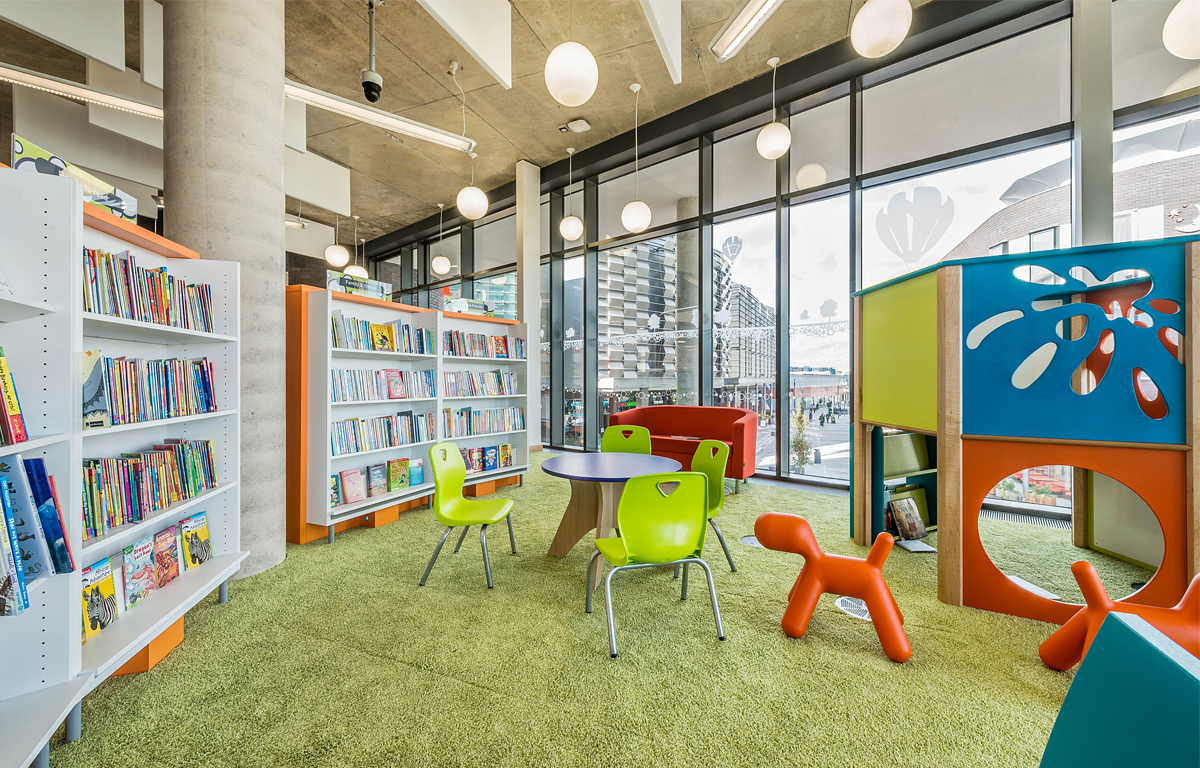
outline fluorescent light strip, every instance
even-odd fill
[[[352,101],[285,79],[284,91],[285,96],[315,107],[384,129],[460,151],[471,152],[476,145],[476,141],[457,135],[377,109],[360,105]]]
[[[781,4],[783,0],[747,0],[739,10],[718,33],[709,46],[719,62],[724,62],[739,52],[744,45]]]
[[[0,64],[0,81],[8,82],[64,97],[82,101],[157,120],[163,120],[164,115],[162,107],[145,103],[69,81],[36,73],[6,64]]]

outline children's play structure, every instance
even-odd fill
[[[788,605],[782,620],[783,631],[791,638],[803,637],[821,594],[829,593],[862,599],[866,605],[884,651],[894,662],[903,663],[911,657],[912,651],[903,629],[903,617],[882,574],[882,567],[893,547],[894,538],[885,532],[878,535],[866,559],[829,554],[822,551],[808,522],[795,515],[768,512],[758,516],[755,525],[755,537],[766,549],[801,554],[804,558],[804,565],[788,596]]]
[[[1095,543],[1088,530],[1119,530],[1121,540],[1160,536],[1110,502],[1111,489],[1121,483],[1153,513],[1140,518],[1161,527],[1162,554],[1152,579],[1117,604],[1175,607],[1200,568],[1196,498],[1200,421],[1195,410],[1200,384],[1194,366],[1200,273],[1200,242],[1190,237],[941,262],[855,294],[853,467],[851,536],[863,546],[884,530],[884,500],[894,487],[917,497],[927,523],[937,527],[938,597],[942,601],[1064,625],[1082,607],[1033,593],[1005,575],[989,558],[979,537],[979,514],[988,493],[1005,478],[1032,466],[1073,466],[1072,543],[1083,548]]]

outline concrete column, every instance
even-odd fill
[[[541,395],[540,310],[541,306],[540,263],[540,168],[522,159],[516,165],[516,243],[517,265],[517,302],[518,320],[527,324],[527,352],[528,358],[525,391],[530,394],[527,399],[526,420],[531,449],[540,445],[541,419],[540,415]]]
[[[1072,22],[1072,116],[1075,126],[1072,153],[1072,246],[1111,243],[1113,236],[1113,195],[1112,150],[1113,128],[1112,69],[1112,3],[1089,0],[1074,0]]]
[[[679,309],[675,327],[679,330],[693,330],[698,328],[699,314],[699,229],[693,229],[677,234],[676,267],[676,305]],[[676,367],[677,385],[676,404],[699,405],[699,371],[700,357],[699,338],[680,338],[676,344]],[[699,216],[699,198],[695,196],[680,198],[677,202],[677,221]]]
[[[164,185],[166,237],[198,251],[202,258],[236,261],[241,263],[241,548],[251,551],[238,576],[253,575],[280,563],[285,557],[285,337],[284,296],[286,281],[283,168],[284,140],[284,0],[166,0],[164,7]]]

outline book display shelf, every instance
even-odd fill
[[[454,437],[446,431],[444,411],[511,409],[526,413],[528,393],[527,359],[449,355],[443,348],[444,331],[507,338],[511,354],[514,340],[526,341],[526,325],[511,321],[423,309],[377,299],[301,286],[288,288],[288,541],[302,544],[323,537],[332,544],[337,531],[361,525],[376,527],[396,519],[401,510],[427,506],[434,490],[428,459],[429,447],[441,440],[452,440],[462,449],[509,446],[510,465],[466,475],[467,493],[480,495],[494,491],[497,484],[515,483],[529,469],[527,428],[494,428],[488,433]],[[434,431],[409,442],[346,453],[334,453],[334,443],[340,421],[394,416],[409,412],[429,419]],[[433,349],[424,354],[340,348],[334,344],[331,327],[336,312],[344,318],[380,325],[399,322],[415,331],[428,331]],[[407,458],[410,469],[418,459],[423,466],[420,481],[348,503],[340,492],[335,506],[331,497],[331,477],[358,468],[367,486],[369,466]],[[349,400],[334,397],[334,377],[365,376],[369,378],[387,370],[431,376],[434,390],[398,399],[370,396]],[[509,394],[488,394],[446,397],[445,373],[489,374],[498,371],[511,374]]]
[[[71,179],[0,169],[0,265],[15,295],[0,295],[0,343],[16,385],[29,440],[0,447],[0,464],[15,465],[15,458],[42,458],[56,485],[73,571],[28,582],[29,608],[19,615],[0,617],[0,657],[6,661],[0,684],[0,768],[45,764],[48,739],[66,717],[68,740],[79,737],[79,701],[111,674],[136,670],[137,657],[161,636],[178,636],[184,614],[237,571],[246,555],[239,543],[239,363],[238,264],[200,260],[197,255],[151,233],[131,232],[106,220],[104,212],[84,211],[81,187]],[[82,467],[84,459],[111,458],[144,450],[170,439],[211,440],[219,484],[207,492],[85,540]],[[217,412],[83,430],[83,352],[97,349],[105,357],[207,359],[212,367]],[[111,555],[119,565],[124,548],[201,511],[208,517],[212,557],[135,604],[84,644],[81,571]],[[177,279],[212,285],[212,334],[83,312],[84,248],[134,255],[140,268],[164,268]]]

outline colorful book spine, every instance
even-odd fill
[[[9,366],[2,347],[0,350],[0,390],[3,400],[3,420],[0,424],[0,434],[5,444],[13,444],[27,441],[28,437],[17,392]]]
[[[195,360],[172,359],[152,360],[100,357],[95,363],[100,369],[103,380],[103,410],[107,411],[112,426],[214,412],[218,410],[214,391],[212,366],[206,358]],[[95,399],[99,396],[85,385],[84,398],[85,411],[96,410]]]
[[[168,273],[165,267],[146,269],[137,266],[135,256],[127,252],[113,255],[100,250],[84,249],[84,311],[138,321],[213,333],[212,294],[210,284],[191,284]]]
[[[443,409],[443,434],[445,438],[475,436],[520,431],[526,429],[524,408],[509,407],[511,408],[479,409],[465,408],[457,410]]]

